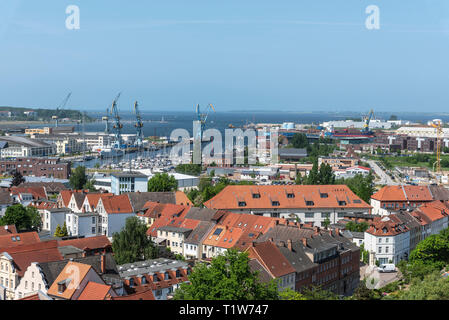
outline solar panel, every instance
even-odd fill
[[[223,230],[222,228],[218,228],[214,231],[213,235],[218,235],[216,236],[220,235]]]

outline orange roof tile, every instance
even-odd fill
[[[75,292],[79,285],[85,277],[92,267],[90,265],[69,261],[50,287],[47,292],[48,295],[54,296],[65,299],[70,300]],[[58,292],[58,283],[63,281],[67,281],[66,288],[64,292]]]
[[[128,195],[124,194],[120,195],[116,195],[108,197],[100,197],[101,200],[103,204],[105,211],[109,214],[131,213],[134,211],[130,201]]]
[[[84,238],[67,240],[60,240],[58,241],[58,245],[59,247],[66,246],[73,246],[82,250],[91,249],[101,249],[106,248],[111,246],[111,243],[107,237],[103,235],[98,236]]]
[[[100,284],[95,282],[89,281],[78,298],[76,299],[79,300],[107,300],[111,299],[111,294],[112,288],[110,285]]]
[[[112,300],[156,300],[153,294],[152,289],[147,289],[147,290],[139,292],[129,295],[125,296],[121,296],[113,297]]]
[[[24,245],[27,245],[41,242],[37,232],[26,232],[24,233],[12,233],[8,234],[0,235],[0,250],[5,250],[8,248]]]
[[[402,186],[400,185],[398,186],[386,186],[379,190],[377,193],[373,194],[372,199],[380,201],[427,201],[432,201],[433,199],[431,192],[427,186],[418,186],[406,185]]]
[[[4,235],[8,235],[12,234],[17,233],[17,230],[15,225],[8,225],[6,226],[0,226],[0,236]],[[1,244],[0,246],[1,248]]]
[[[345,185],[297,185],[279,186],[271,185],[263,186],[241,185],[232,185],[224,188],[221,192],[211,199],[203,204],[210,209],[237,210],[243,209],[304,208],[346,208],[371,209],[371,206],[366,203],[357,196]]]

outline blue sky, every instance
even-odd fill
[[[310,111],[366,111],[372,108],[378,111],[448,111],[449,104],[449,0],[313,0],[281,0],[277,1],[255,0],[171,0],[163,1],[141,0],[126,1],[110,0],[57,0],[2,0],[0,4],[0,105],[56,107],[70,90],[74,93],[68,107],[78,107],[87,110],[106,108],[118,92],[123,91],[120,108],[125,109],[137,99],[144,111],[193,110],[195,104],[215,103],[217,111],[239,110]],[[81,30],[72,31],[65,28],[65,8],[71,4],[79,5],[81,13]],[[366,30],[365,25],[365,8],[372,3],[380,7],[380,30]]]

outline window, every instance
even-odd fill
[[[382,253],[382,247],[378,247],[378,253]]]
[[[260,194],[259,193],[256,193],[252,194],[252,196],[255,200],[256,199],[260,198]]]
[[[314,202],[312,201],[306,201],[306,206],[314,206]]]
[[[164,275],[164,280],[169,280],[169,276],[168,272],[165,272]]]
[[[142,276],[141,278],[141,282],[142,284],[146,284],[146,280],[145,276]]]
[[[389,251],[389,249],[388,245],[385,249],[386,253],[390,252]]]
[[[279,201],[272,201],[272,206],[280,206],[280,205]]]
[[[320,197],[323,198],[328,198],[328,193],[320,193]]]
[[[132,287],[134,286],[134,279],[132,278],[130,278],[129,282],[129,286]]]
[[[311,213],[307,212],[309,213],[305,213],[305,218],[314,218],[314,213],[310,212]]]
[[[294,193],[287,193],[287,198],[294,198],[295,197]]]
[[[238,206],[241,207],[245,207],[246,206],[246,202],[244,201],[239,201]]]

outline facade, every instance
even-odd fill
[[[0,159],[0,174],[7,174],[13,171],[18,171],[24,176],[48,177],[62,179],[68,179],[70,175],[71,169],[70,163],[61,162],[58,158],[43,158],[29,157],[25,158],[21,155],[13,159]]]
[[[101,198],[100,198],[96,210],[99,215],[98,230],[98,234],[106,235],[108,237],[112,237],[113,233],[120,232],[125,225],[126,219],[135,215],[134,211],[127,195],[125,194],[121,194],[123,195]]]
[[[335,223],[349,213],[354,213],[369,214],[372,207],[358,197],[345,185],[299,185],[279,186],[269,185],[249,186],[237,185],[235,186],[228,186],[213,198],[205,202],[205,206],[211,209],[225,210],[237,213],[242,213],[283,218],[304,223],[312,223],[316,226],[321,226],[328,218],[331,223]]]
[[[65,220],[69,236],[78,236],[91,237],[97,235],[99,215],[96,213],[90,212],[92,213],[79,213],[71,212],[66,215],[66,220]]]
[[[32,262],[30,266],[28,267],[15,290],[15,300],[21,299],[35,294],[39,291],[45,293],[47,292],[47,284],[43,276],[41,268],[37,262]]]
[[[391,263],[397,265],[399,261],[408,259],[410,252],[410,230],[405,223],[404,223],[394,215],[388,215],[390,216],[376,217],[369,227],[365,232],[365,249],[370,252],[370,265],[374,265],[378,261],[380,265]]]
[[[358,159],[354,158],[344,157],[322,157],[318,158],[318,167],[320,167],[322,163],[330,165],[332,169],[336,170],[337,169],[344,169],[354,167],[358,165]]]
[[[111,174],[111,190],[113,194],[118,195],[129,192],[133,193],[134,192],[146,192],[148,189],[148,176],[140,173],[134,172],[123,172],[119,173],[115,173]]]
[[[4,136],[0,137],[0,141],[6,141],[9,146],[0,150],[1,158],[31,157],[45,157],[52,156],[56,154],[56,146],[40,141],[23,137],[17,136]]]
[[[41,209],[43,210],[38,209],[39,213],[40,212],[43,224],[42,225],[42,230],[44,230],[50,232],[50,235],[54,235],[55,232],[58,225],[63,228],[64,223],[66,220],[66,216],[71,213],[71,210],[66,208],[49,208],[47,209]]]

